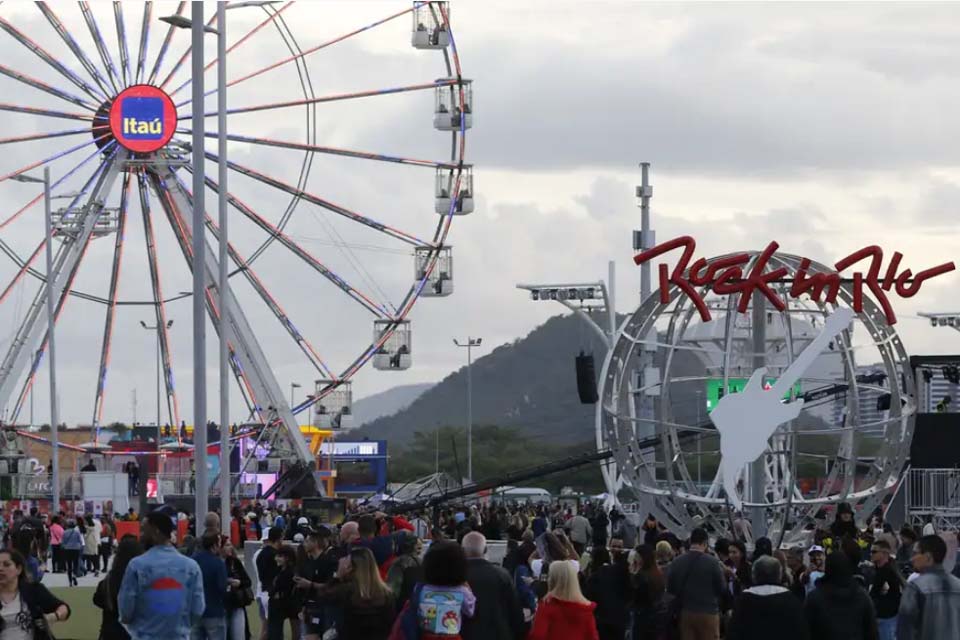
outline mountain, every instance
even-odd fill
[[[426,391],[435,385],[431,383],[423,383],[397,386],[389,389],[354,401],[352,405],[354,420],[357,427],[362,426],[379,418],[392,415],[406,408]]]
[[[579,318],[569,315],[553,317],[523,338],[497,347],[473,361],[473,425],[492,425],[517,428],[534,441],[544,437],[554,444],[586,443],[594,440],[594,405],[584,405],[578,400],[574,359],[581,349],[595,355],[595,368],[598,376],[606,349],[597,335]],[[424,392],[407,407],[393,415],[380,417],[357,430],[356,435],[388,439],[392,445],[407,445],[417,431],[430,431],[439,426],[466,426],[466,367],[462,367]]]

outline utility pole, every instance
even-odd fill
[[[468,481],[473,481],[472,450],[472,376],[471,372],[472,368],[472,348],[481,346],[482,338],[477,338],[469,337],[462,343],[456,339],[452,340],[457,347],[463,347],[467,349],[468,364],[467,369],[467,476]]]

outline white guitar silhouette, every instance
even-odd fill
[[[761,367],[754,371],[742,392],[724,395],[709,416],[721,435],[721,474],[727,497],[737,510],[742,509],[742,501],[736,489],[736,475],[747,464],[755,461],[766,449],[768,440],[780,425],[797,417],[805,404],[802,399],[784,403],[783,398],[833,339],[850,325],[855,313],[849,308],[839,308],[826,319],[824,329],[793,362],[769,390],[763,389],[763,381],[768,369]]]

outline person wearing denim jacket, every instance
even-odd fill
[[[918,540],[911,556],[911,563],[919,576],[909,581],[901,596],[898,618],[897,640],[946,640],[960,637],[960,579],[947,573],[942,565],[947,553],[946,543],[938,535],[926,535]]]
[[[168,515],[153,511],[145,519],[143,525],[143,539],[148,551],[130,562],[125,572],[118,597],[119,619],[134,640],[189,640],[192,627],[201,620],[205,607],[202,573],[198,564],[192,559],[182,555],[172,546],[170,538],[173,530],[173,522]]]

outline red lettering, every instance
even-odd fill
[[[770,285],[788,275],[789,270],[785,265],[765,272],[767,265],[780,246],[773,241],[758,255],[748,275],[744,278],[743,269],[751,260],[747,253],[734,254],[711,260],[699,258],[692,262],[697,243],[691,236],[681,236],[636,255],[633,261],[638,265],[678,248],[684,249],[672,272],[664,263],[658,265],[660,299],[663,304],[669,303],[671,284],[691,300],[705,323],[712,317],[699,288],[710,287],[714,293],[721,295],[739,295],[737,310],[742,313],[746,311],[755,292],[761,293],[778,311],[786,310],[786,303]],[[953,261],[921,271],[914,276],[911,269],[899,270],[904,255],[895,251],[880,280],[884,251],[874,244],[863,248],[838,261],[835,272],[809,272],[812,262],[807,258],[802,258],[792,280],[788,295],[794,299],[806,294],[815,302],[835,303],[842,283],[841,272],[864,259],[871,260],[866,273],[859,271],[852,274],[852,309],[862,313],[865,286],[877,301],[890,325],[898,322],[886,293],[894,289],[898,296],[908,298],[917,294],[925,280],[956,270]]]
[[[659,274],[661,303],[665,304],[669,303],[669,290],[668,283],[674,284],[685,294],[690,298],[700,314],[701,318],[704,322],[711,320],[711,314],[703,299],[689,281],[685,278],[684,274],[696,248],[696,241],[691,236],[682,236],[656,246],[635,256],[634,260],[635,264],[639,265],[651,259],[680,247],[684,248],[682,255],[671,275],[667,279],[667,270],[664,265],[660,265]]]
[[[770,288],[769,283],[785,276],[789,272],[786,267],[781,267],[765,273],[764,268],[779,246],[777,242],[773,241],[768,245],[757,259],[749,275],[743,285],[738,307],[740,313],[746,312],[754,290],[761,292],[779,311],[786,310],[786,303]]]
[[[824,302],[829,303],[834,303],[838,294],[840,285],[840,277],[838,273],[815,273],[808,276],[808,270],[812,262],[807,258],[802,258],[794,278],[789,294],[792,298],[797,298],[806,293],[810,295],[811,301],[820,302],[820,298],[823,292],[827,289],[827,295]]]

